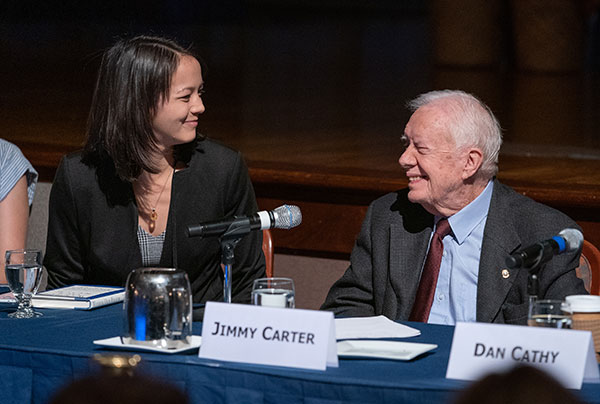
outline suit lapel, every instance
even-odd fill
[[[517,277],[519,271],[515,269],[502,273],[506,269],[505,258],[521,245],[520,239],[510,221],[511,213],[506,199],[510,198],[507,190],[496,180],[485,227],[479,267],[477,291],[477,305],[476,320],[480,322],[493,322],[496,318],[508,293]]]
[[[426,227],[416,233],[409,233],[404,229],[402,225],[394,224],[390,224],[390,282],[398,301],[397,319],[408,319],[416,294],[423,264],[426,254],[428,242],[433,227]]]

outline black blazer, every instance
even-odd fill
[[[137,237],[138,211],[131,184],[120,180],[108,170],[82,161],[81,153],[77,152],[64,157],[57,171],[50,196],[48,237],[44,264],[48,271],[48,285],[52,288],[78,283],[123,286],[131,270],[143,266]],[[248,215],[256,212],[257,207],[254,193],[245,164],[240,153],[209,140],[199,142],[186,168],[174,174],[169,214],[160,266],[184,269],[188,273],[195,302],[223,299],[223,272],[220,266],[220,244],[217,238],[188,238],[186,226],[235,215]],[[262,232],[251,232],[236,246],[232,277],[232,301],[248,304],[253,280],[265,276],[265,263],[262,251]]]
[[[351,264],[347,271],[332,287],[322,307],[341,316],[361,316],[384,315],[395,320],[408,320],[413,305],[435,218],[419,205],[409,202],[405,189],[384,196],[373,202],[370,206],[351,256]],[[484,231],[478,276],[476,311],[476,320],[482,322],[511,323],[526,324],[528,303],[527,284],[528,274],[526,270],[510,270],[507,279],[502,276],[506,257],[518,249],[552,237],[565,228],[579,228],[572,220],[560,212],[521,195],[496,180]],[[556,257],[541,269],[539,297],[561,299],[570,294],[587,294],[582,281],[577,278],[574,269],[578,266],[580,253],[571,253]]]

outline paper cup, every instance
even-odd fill
[[[600,349],[600,296],[590,295],[572,295],[566,297],[566,300],[570,305],[572,313],[572,329],[584,330],[591,331],[593,337],[597,361],[600,362],[600,355],[598,352]]]

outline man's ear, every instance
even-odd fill
[[[483,154],[481,150],[477,148],[472,148],[467,150],[466,157],[464,162],[463,175],[463,180],[467,180],[475,175],[479,170],[482,164],[483,160]]]

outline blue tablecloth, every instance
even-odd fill
[[[449,402],[456,391],[465,387],[467,382],[445,379],[453,331],[453,327],[408,323],[422,332],[421,336],[408,339],[412,342],[434,343],[438,345],[437,350],[408,362],[385,360],[357,359],[340,359],[340,368],[329,368],[325,371],[313,371],[213,361],[198,358],[196,353],[168,355],[164,354],[142,353],[141,370],[179,386],[189,395],[192,403],[263,403],[267,402],[306,403],[418,403]],[[94,340],[120,335],[122,328],[122,305],[114,305],[91,311],[59,310],[40,310],[45,315],[39,318],[20,320],[7,318],[7,314],[15,309],[0,304],[0,403],[46,403],[56,390],[69,381],[97,370],[89,357],[95,353],[110,352],[93,344]],[[600,403],[600,384],[586,384],[578,394],[586,401]],[[201,323],[194,323],[194,334],[201,334]]]

